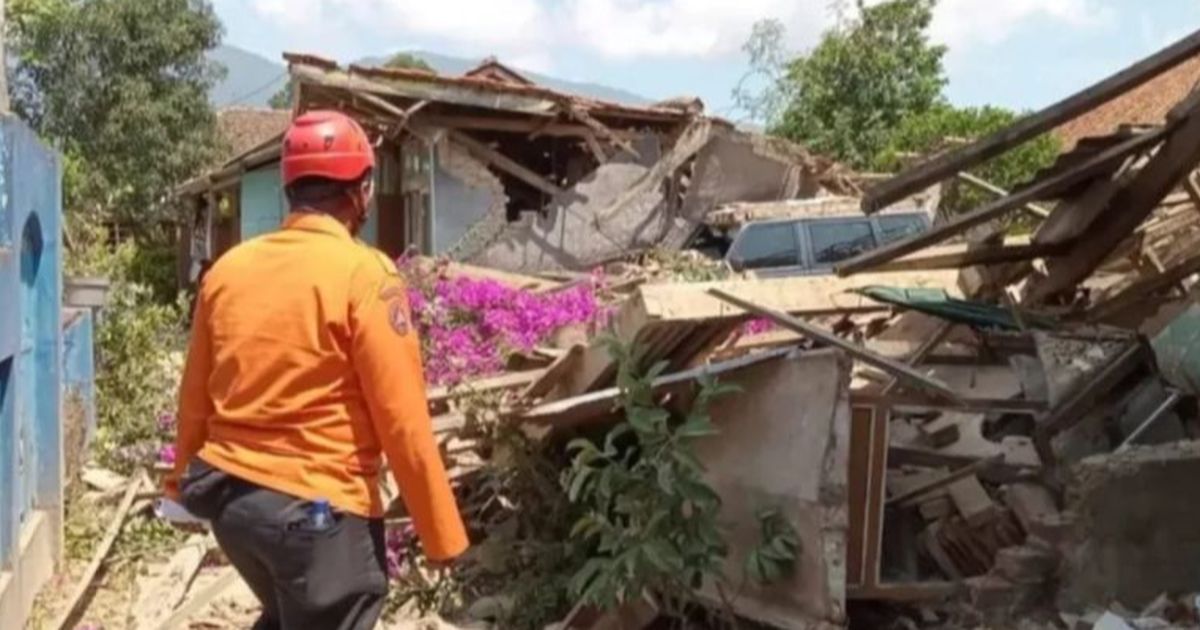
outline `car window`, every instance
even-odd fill
[[[794,266],[798,264],[798,244],[795,223],[774,223],[770,224],[752,225],[745,228],[737,240],[736,248],[732,258],[742,269],[760,269],[776,267]]]
[[[881,235],[884,244],[903,239],[925,231],[925,225],[919,216],[884,216],[878,218]]]
[[[869,220],[860,220],[812,223],[808,225],[809,235],[812,243],[814,263],[827,264],[835,263],[876,247],[876,243]]]

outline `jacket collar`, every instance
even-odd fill
[[[353,239],[346,227],[340,222],[328,215],[323,213],[298,211],[289,213],[283,223],[283,230],[295,230],[325,234],[349,240]]]

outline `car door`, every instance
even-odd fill
[[[726,259],[735,271],[751,271],[761,277],[775,277],[795,275],[801,271],[802,259],[800,251],[800,241],[797,221],[774,221],[770,222],[753,223],[746,226],[737,234]]]
[[[885,245],[926,231],[929,227],[929,221],[926,215],[918,213],[903,214],[879,216],[875,218],[875,224],[877,228],[877,235],[880,245]]]
[[[859,218],[817,219],[804,221],[803,231],[806,241],[805,248],[807,256],[806,265],[811,273],[829,273],[835,264],[877,247],[878,242],[869,218]]]

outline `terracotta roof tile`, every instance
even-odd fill
[[[290,121],[290,111],[261,108],[233,107],[218,111],[218,130],[225,145],[226,152],[221,154],[218,164],[222,164],[235,157],[239,156],[260,145],[283,132]]]
[[[1058,128],[1053,132],[1062,142],[1064,150],[1070,150],[1083,138],[1110,135],[1124,125],[1157,125],[1163,123],[1167,114],[1173,107],[1187,96],[1200,80],[1200,56],[1197,56],[1139,87]]]

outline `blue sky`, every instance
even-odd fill
[[[226,42],[277,60],[283,50],[311,52],[347,61],[365,56],[417,49],[477,58],[493,54],[516,66],[568,79],[608,84],[656,99],[689,94],[702,97],[711,112],[738,119],[730,93],[746,70],[746,59],[740,49],[756,20],[772,16],[786,23],[790,48],[799,51],[811,46],[830,21],[830,0],[213,0],[226,29]],[[1020,109],[1041,107],[1071,93],[1200,28],[1200,0],[940,0],[932,30],[935,38],[949,46],[947,95],[958,105],[994,104]]]

